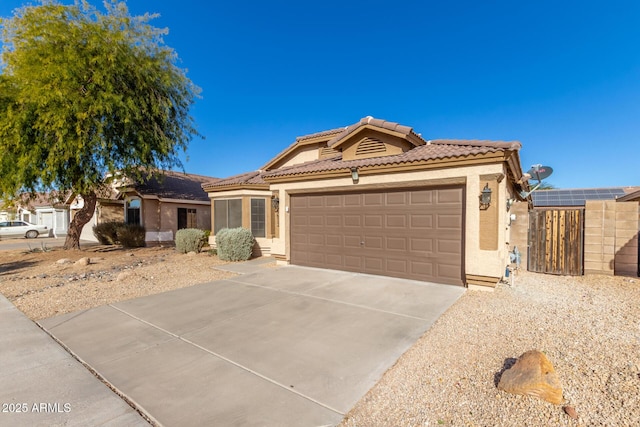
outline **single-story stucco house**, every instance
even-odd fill
[[[63,236],[67,234],[70,219],[69,208],[65,201],[67,196],[53,193],[38,193],[31,197],[25,194],[14,202],[11,209],[7,209],[0,206],[0,221],[5,221],[11,219],[15,219],[28,222],[34,224],[47,226],[50,231],[50,236]]]
[[[494,286],[502,277],[509,262],[510,208],[514,202],[525,201],[528,185],[523,179],[519,155],[521,144],[517,142],[466,140],[427,140],[407,126],[366,116],[353,125],[302,136],[258,170],[203,184],[212,205],[211,243],[215,244],[214,234],[222,228],[242,226],[251,229],[261,252],[291,264],[398,277],[463,286]]]
[[[217,179],[212,177],[173,171],[160,171],[160,173],[137,182],[131,179],[114,180],[111,188],[99,196],[95,212],[91,220],[83,229],[81,239],[97,241],[92,230],[94,225],[110,221],[122,221],[132,224],[140,224],[146,228],[146,240],[148,244],[173,241],[177,230],[187,228],[209,229],[211,225],[211,214],[210,201],[206,193],[202,188],[202,184]],[[84,206],[81,197],[76,197],[70,202],[72,214]]]

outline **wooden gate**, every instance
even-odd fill
[[[529,212],[528,259],[528,270],[534,272],[567,275],[583,275],[584,243],[584,209],[549,209],[547,210],[533,210]]]

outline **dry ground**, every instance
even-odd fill
[[[36,320],[88,308],[230,277],[236,274],[215,269],[227,263],[205,252],[195,255],[178,254],[173,247],[163,247],[128,249],[102,246],[79,251],[69,251],[54,249],[48,252],[27,252],[19,250],[0,252],[0,292],[31,319]],[[89,265],[81,265],[80,258],[89,258]]]

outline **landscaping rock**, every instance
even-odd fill
[[[567,405],[563,407],[564,412],[571,418],[574,419],[578,419],[578,416],[576,411],[574,407],[572,406]]]
[[[563,401],[562,390],[558,376],[552,364],[542,352],[535,350],[531,350],[526,352],[519,357],[514,366],[503,372],[498,385],[499,389],[510,393],[537,397],[554,404],[561,404]]]
[[[124,271],[120,273],[119,273],[116,279],[118,281],[123,281],[131,277],[132,276],[132,272],[130,271]]]
[[[81,258],[75,262],[75,265],[80,266],[86,266],[90,264],[90,258],[86,257],[82,257],[84,258]]]
[[[56,264],[62,264],[71,263],[71,260],[67,258],[63,258],[58,260],[57,259]]]

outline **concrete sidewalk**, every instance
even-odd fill
[[[4,296],[0,296],[0,426],[53,426],[57,425],[74,426],[146,426],[150,425],[138,413],[76,360],[48,335],[10,303]]]
[[[43,320],[39,323],[154,420],[166,426],[222,425],[227,426],[325,426],[338,424],[345,414],[465,290],[459,287],[343,272],[290,266],[266,267],[257,262],[227,266],[243,274],[236,277],[109,305]]]

